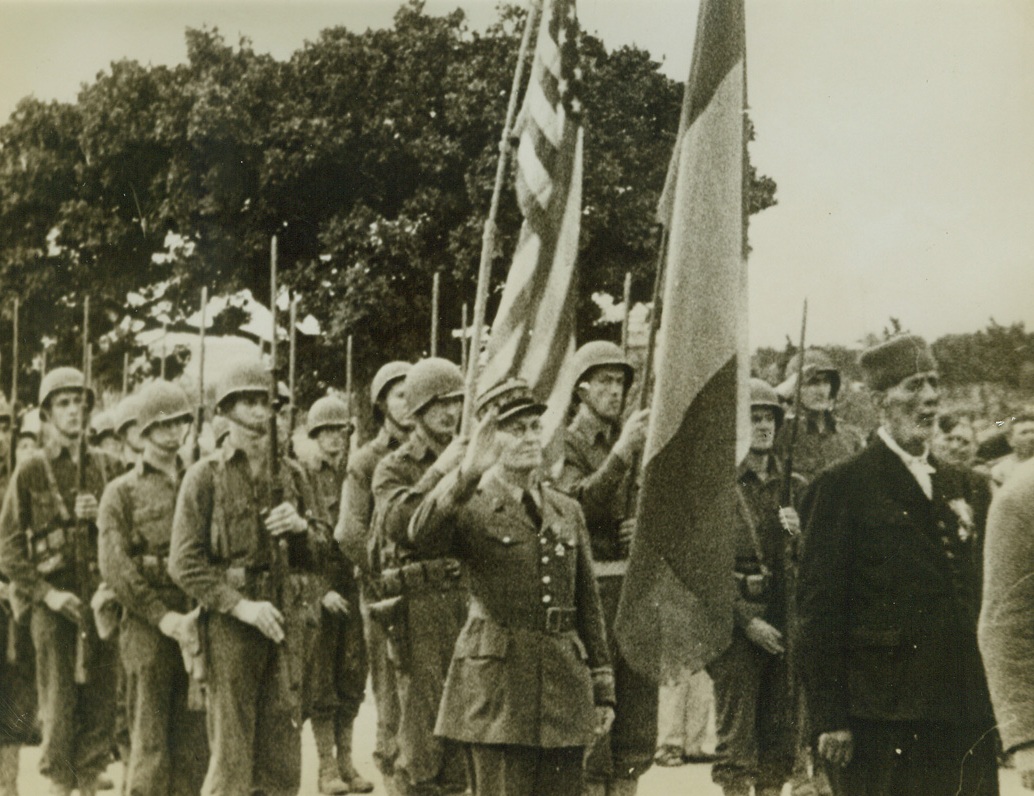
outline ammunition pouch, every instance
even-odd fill
[[[408,605],[405,597],[401,594],[373,602],[368,605],[369,618],[381,627],[387,641],[387,655],[394,665],[401,670],[407,670],[410,662],[409,648]]]
[[[412,594],[427,591],[445,592],[463,588],[461,565],[458,560],[451,558],[439,558],[415,562],[383,570],[380,579],[381,594],[386,598],[400,594]]]

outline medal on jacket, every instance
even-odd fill
[[[974,513],[972,508],[968,502],[963,498],[957,498],[948,502],[949,506],[955,514],[958,519],[958,526],[957,531],[959,539],[963,542],[969,541],[974,536]]]

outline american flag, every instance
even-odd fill
[[[479,384],[482,390],[514,375],[524,378],[549,407],[543,418],[546,441],[559,440],[574,378],[565,371],[574,349],[574,282],[580,229],[583,137],[579,92],[580,74],[577,45],[577,17],[573,0],[546,0],[538,35],[530,79],[517,126],[520,137],[517,158],[516,192],[524,220],[494,323]]]

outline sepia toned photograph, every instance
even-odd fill
[[[1034,6],[1025,0],[215,0],[0,0],[0,783],[0,796],[276,796],[365,793],[393,796],[1017,796],[1034,788],[1034,165]]]

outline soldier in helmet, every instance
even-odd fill
[[[18,467],[0,513],[0,568],[14,585],[14,607],[19,616],[31,604],[31,627],[36,656],[39,706],[43,737],[39,771],[49,780],[52,794],[69,794],[76,786],[84,796],[95,794],[100,776],[110,759],[114,728],[116,651],[113,645],[99,640],[88,602],[81,597],[97,587],[96,561],[76,563],[76,552],[85,549],[96,554],[97,497],[120,470],[120,463],[91,448],[80,463],[80,436],[87,432],[84,420],[95,399],[81,372],[68,366],[52,370],[42,380],[39,394],[41,415],[49,426],[49,437],[43,449]],[[86,683],[77,682],[76,649],[81,642],[92,653],[86,661]],[[87,489],[78,491],[80,465]],[[83,532],[91,535],[86,545],[76,536]]]
[[[115,421],[111,412],[103,411],[91,415],[91,435],[90,444],[117,458],[122,458],[122,443],[115,429]]]
[[[113,425],[116,436],[121,443],[122,457],[127,469],[135,465],[143,450],[143,446],[138,419],[139,411],[139,400],[138,395],[134,394],[123,398],[116,407],[113,414]]]
[[[33,408],[26,411],[22,416],[17,430],[15,444],[15,457],[16,465],[28,458],[31,453],[39,449],[42,443],[42,427],[38,408]]]
[[[406,399],[404,380],[411,366],[409,362],[393,361],[379,368],[371,383],[370,396],[375,420],[379,426],[376,436],[350,456],[345,480],[342,486],[339,517],[335,537],[346,557],[360,572],[360,591],[366,647],[377,713],[377,732],[374,758],[379,770],[390,782],[397,753],[396,739],[400,710],[393,666],[387,656],[386,639],[380,624],[369,619],[369,605],[383,597],[379,588],[380,555],[368,555],[371,539],[371,522],[373,510],[372,481],[375,468],[383,457],[400,446],[406,439],[412,426]]]
[[[613,720],[614,682],[584,516],[576,501],[541,482],[537,474],[543,463],[541,415],[547,407],[535,400],[526,382],[512,378],[483,393],[478,402],[479,422],[461,463],[440,481],[418,507],[410,527],[411,541],[429,554],[458,556],[470,573],[471,601],[468,618],[454,650],[436,727],[437,734],[464,744],[474,796],[567,796],[582,791],[584,748]]]
[[[434,737],[434,726],[454,643],[466,614],[466,593],[458,560],[450,557],[427,558],[417,553],[408,542],[409,520],[431,488],[460,461],[464,448],[457,435],[463,400],[463,377],[457,365],[440,358],[427,358],[415,364],[406,375],[404,392],[415,426],[408,440],[381,460],[374,473],[375,522],[383,568],[381,575],[386,599],[371,607],[372,618],[394,627],[391,641],[401,709],[394,781],[404,796],[428,796],[465,789],[462,759],[454,745]],[[375,609],[395,597],[402,601],[396,605],[403,613],[385,617]]]
[[[322,601],[324,611],[312,671],[310,719],[319,759],[318,785],[321,793],[370,793],[374,787],[356,771],[352,762],[352,728],[364,697],[367,668],[357,585],[352,567],[335,545],[326,567],[328,589]],[[353,425],[348,405],[337,396],[325,396],[314,403],[308,412],[306,432],[318,447],[318,454],[307,469],[317,499],[326,516],[336,523],[348,459],[348,451]]]
[[[269,794],[298,793],[301,773],[301,680],[320,616],[320,579],[313,573],[329,551],[330,529],[319,522],[319,511],[301,467],[287,459],[280,463],[278,482],[270,480],[276,463],[271,458],[269,372],[258,358],[238,361],[226,369],[216,389],[216,411],[227,418],[230,430],[222,448],[187,469],[176,503],[168,567],[173,580],[204,609],[210,762],[201,793],[207,796],[248,796],[256,791]]]
[[[183,466],[177,453],[191,424],[193,409],[185,391],[169,381],[154,381],[140,393],[139,426],[144,449],[134,468],[110,483],[101,500],[98,518],[100,572],[113,590],[124,609],[120,637],[121,657],[126,676],[126,696],[131,744],[126,767],[127,793],[175,796],[199,793],[208,759],[204,712],[188,709],[188,681],[179,644],[189,648],[195,643],[197,631],[196,617],[189,616],[189,599],[168,576],[167,569],[173,514]]]
[[[779,503],[783,474],[780,461],[773,454],[773,442],[785,416],[774,389],[762,379],[750,380],[751,439],[749,452],[739,467],[736,486],[739,507],[732,531],[736,546],[734,577],[738,595],[734,605],[734,628],[731,646],[707,668],[714,681],[718,743],[712,777],[727,796],[749,796],[753,785],[755,796],[777,796],[790,776],[795,758],[796,738],[794,724],[796,706],[789,683],[788,663],[785,656],[790,582],[800,522],[794,507],[781,508]]]
[[[627,396],[634,376],[633,368],[619,347],[607,341],[593,341],[582,346],[575,355],[577,410],[565,436],[565,463],[558,485],[578,500],[585,514],[608,634],[613,626],[635,523],[635,462],[639,461],[645,442],[648,414],[645,409],[635,412],[621,425]],[[616,680],[616,714],[611,732],[597,743],[586,764],[586,793],[595,796],[630,796],[636,792],[639,777],[650,767],[655,753],[657,730],[657,685],[631,669],[613,643],[611,650]]]
[[[841,388],[841,375],[826,352],[812,347],[804,352],[802,369],[800,354],[796,354],[788,361],[785,371],[785,379],[776,389],[777,394],[788,405],[793,405],[799,370],[803,378],[801,392],[801,416],[793,453],[794,471],[810,482],[822,470],[854,455],[864,447],[864,437],[860,430],[837,419],[835,414],[836,404]],[[775,455],[785,458],[790,443],[791,413],[776,436]]]

